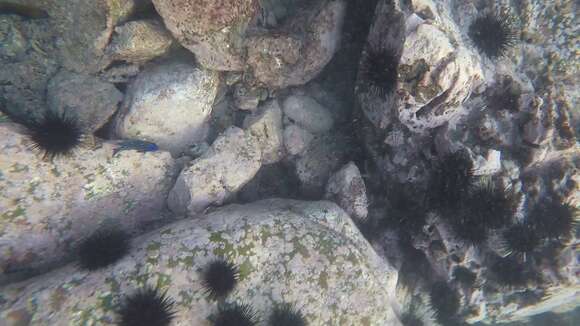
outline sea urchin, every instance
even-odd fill
[[[208,295],[213,299],[224,299],[235,287],[239,277],[239,272],[237,266],[222,259],[218,259],[209,263],[204,270],[202,274],[202,281]]]
[[[531,211],[528,218],[538,232],[540,236],[553,239],[560,238],[568,238],[577,224],[578,210],[568,204],[563,204],[556,200],[548,199],[544,199],[536,205]]]
[[[70,155],[82,142],[84,136],[82,127],[77,119],[71,114],[67,112],[58,113],[48,109],[40,119],[34,120],[25,124],[27,134],[32,143],[32,148],[40,151],[43,155],[44,159],[51,159]]]
[[[130,244],[129,235],[123,231],[119,230],[104,229],[96,231],[93,234],[82,240],[77,250],[79,262],[81,269],[92,271],[100,269],[110,265],[114,263],[126,255],[130,249]]]
[[[441,209],[451,209],[457,207],[461,202],[463,198],[467,193],[474,180],[474,170],[473,163],[470,158],[468,152],[461,150],[456,152],[445,155],[441,160],[437,162],[435,167],[431,174],[429,186],[429,203],[436,208]]]
[[[456,291],[451,288],[446,282],[440,281],[432,285],[429,293],[431,305],[435,312],[436,317],[439,321],[444,322],[453,319],[458,311],[460,307],[460,301],[459,296]]]
[[[158,289],[154,289],[146,286],[127,298],[122,304],[118,312],[120,326],[141,326],[145,325],[154,326],[169,326],[176,313],[174,309],[174,301],[165,295],[167,293],[160,293]]]
[[[540,245],[540,237],[536,229],[530,223],[518,223],[513,225],[503,232],[503,245],[506,251],[509,255],[514,254],[520,254],[525,255],[534,251]]]
[[[300,311],[296,309],[291,305],[287,304],[283,304],[275,307],[268,321],[268,325],[273,326],[306,326],[307,323],[304,317]]]
[[[371,46],[368,46],[366,51],[363,53],[359,70],[360,77],[368,87],[369,92],[376,96],[384,97],[394,91],[397,85],[398,71],[398,59],[394,52],[389,50],[381,50],[375,49]]]
[[[228,304],[220,305],[217,315],[210,321],[213,326],[254,326],[258,324],[259,320],[258,316],[254,310],[250,305],[244,304],[239,304],[236,303],[232,304]]]
[[[518,33],[514,23],[514,17],[507,8],[501,8],[497,13],[489,12],[480,16],[473,21],[469,28],[469,35],[478,49],[492,59],[503,56],[511,46],[515,45],[518,38]]]

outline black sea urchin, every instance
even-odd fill
[[[521,287],[527,285],[531,281],[537,278],[536,274],[531,270],[529,266],[520,262],[513,256],[511,257],[497,257],[491,264],[489,268],[492,274],[494,279],[499,285],[507,287]]]
[[[526,255],[532,253],[539,245],[541,240],[537,230],[529,223],[516,223],[503,232],[503,245],[508,255],[515,254],[519,254]]]
[[[154,289],[149,287],[145,287],[125,299],[118,312],[119,318],[119,326],[141,326],[145,325],[152,326],[169,326],[176,313],[174,309],[174,302],[171,298],[167,297],[166,293],[160,293],[158,289]]]
[[[456,208],[461,202],[467,193],[474,180],[474,172],[473,163],[470,158],[468,152],[461,150],[450,154],[446,154],[435,166],[431,174],[428,192],[429,192],[429,201],[430,205],[438,209],[443,210]]]
[[[58,113],[48,109],[41,118],[25,124],[28,136],[32,142],[32,148],[40,151],[43,155],[43,159],[53,159],[59,157],[70,155],[82,142],[83,138],[83,129],[78,120],[69,112]]]
[[[514,17],[507,8],[501,8],[497,13],[489,12],[480,16],[473,21],[469,28],[469,35],[478,49],[492,59],[503,56],[510,47],[514,46],[518,39],[519,34],[515,26],[515,21]]]
[[[460,301],[458,293],[445,282],[441,281],[435,283],[432,285],[429,293],[431,305],[434,310],[436,318],[443,323],[454,318],[460,307]]]
[[[78,252],[79,265],[82,269],[92,271],[111,265],[126,255],[130,249],[130,239],[128,234],[120,230],[115,230],[105,229],[97,231],[83,240],[81,242],[78,248]]]
[[[254,326],[258,324],[259,320],[257,314],[251,306],[246,304],[225,304],[220,306],[217,314],[211,321],[211,325],[216,326]]]
[[[476,274],[472,272],[467,268],[462,266],[456,266],[452,272],[454,280],[460,283],[465,286],[470,287],[471,287],[475,284],[476,278]]]
[[[268,323],[269,326],[306,326],[307,323],[302,313],[291,305],[287,304],[282,304],[284,305],[279,305],[274,308],[272,313],[269,318]]]
[[[209,263],[203,271],[202,278],[203,285],[206,290],[206,292],[210,298],[216,300],[225,298],[235,287],[239,278],[239,272],[237,266],[222,259],[218,259]]]
[[[558,201],[549,199],[545,199],[535,205],[535,206],[531,211],[528,218],[537,231],[540,236],[553,239],[562,238],[569,238],[573,230],[577,225],[578,210],[570,205],[561,203]]]
[[[486,228],[497,229],[510,224],[513,219],[517,203],[513,196],[504,187],[495,185],[491,182],[488,182],[471,189],[468,196],[463,204],[462,213],[469,217],[470,222],[483,224]]]
[[[389,50],[379,50],[375,49],[371,46],[367,46],[367,50],[363,53],[359,70],[360,77],[368,87],[369,92],[376,96],[384,97],[394,91],[397,85],[398,71],[398,59],[394,52]]]

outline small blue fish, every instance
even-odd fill
[[[117,153],[127,150],[135,150],[141,153],[157,151],[159,148],[155,143],[139,140],[124,140],[119,143],[117,147],[113,151],[113,157],[115,157]]]

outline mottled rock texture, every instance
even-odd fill
[[[123,138],[134,138],[153,142],[176,155],[185,150],[191,145],[204,141],[207,133],[209,119],[220,82],[219,74],[187,63],[171,62],[153,66],[139,74],[136,80],[130,85],[122,108],[116,120],[116,134]]]
[[[128,22],[115,28],[115,33],[106,51],[111,60],[122,61],[136,63],[144,63],[152,59],[165,54],[173,43],[173,39],[168,31],[164,28],[163,24],[155,20],[141,20]]]
[[[343,167],[333,175],[332,175],[327,184],[325,197],[330,200],[334,201],[350,215],[353,218],[360,221],[366,220],[368,213],[368,203],[364,181],[361,176],[358,167],[352,162],[349,163]]]
[[[38,269],[51,266],[69,257],[74,244],[101,226],[115,225],[134,232],[159,218],[176,171],[169,153],[157,152],[143,154],[133,151],[124,151],[113,157],[113,145],[105,143],[96,148],[80,148],[69,157],[58,158],[51,162],[42,161],[40,155],[31,149],[28,139],[19,133],[15,125],[2,123],[0,129],[0,283],[14,276],[23,276]]]
[[[377,256],[346,214],[334,204],[327,202],[304,202],[285,200],[266,200],[243,206],[231,205],[205,215],[172,224],[133,240],[133,252],[114,265],[93,273],[81,272],[71,265],[23,283],[7,286],[1,290],[0,316],[9,326],[30,323],[41,325],[76,325],[110,323],[118,320],[115,311],[124,296],[146,285],[159,288],[175,301],[176,315],[172,325],[209,325],[207,318],[217,312],[217,303],[209,300],[203,288],[200,273],[208,262],[221,257],[239,266],[240,274],[238,285],[226,300],[230,302],[244,302],[252,305],[265,321],[274,305],[280,303],[290,303],[300,308],[310,325],[401,325],[391,307],[391,297],[398,274]]]
[[[253,116],[248,116],[244,122],[244,127],[250,135],[254,137],[260,144],[262,155],[262,164],[271,164],[280,161],[284,156],[282,117],[282,111],[277,101],[275,100],[264,103]]]

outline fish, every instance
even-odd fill
[[[113,157],[115,157],[119,152],[129,150],[133,150],[137,151],[141,153],[149,152],[153,152],[159,150],[159,147],[155,143],[139,140],[130,139],[121,141],[113,151]]]

